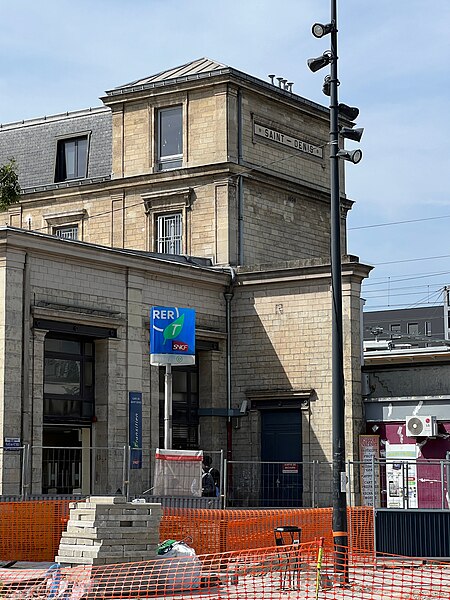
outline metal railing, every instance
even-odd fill
[[[226,479],[224,486],[225,493],[224,506],[229,508],[272,507],[330,507],[332,471],[330,463],[315,461],[293,462],[243,461],[226,461],[225,469]]]
[[[415,509],[450,509],[449,491],[450,473],[450,460],[419,458],[415,460],[388,460],[384,459],[361,462],[347,462],[347,474],[349,493],[350,498],[358,498],[361,505],[372,506],[376,508]]]
[[[427,509],[450,509],[450,460],[420,458],[416,460],[392,460],[348,461],[346,466],[347,484],[347,505],[352,506],[372,506],[376,508]],[[224,506],[229,508],[292,507],[314,508],[331,506],[332,498],[332,469],[330,463],[317,461],[303,462],[226,461],[225,470],[226,480],[224,486]]]
[[[0,447],[0,497],[17,499],[56,498],[78,498],[90,495],[122,495],[130,499],[141,497],[150,498],[153,490],[153,463],[155,450],[131,448],[127,445],[115,447],[75,446],[70,447],[25,445],[14,447]],[[222,498],[210,499],[195,498],[195,502],[184,498],[177,501],[180,506],[211,507],[219,508],[222,504]],[[213,465],[220,473],[220,489],[223,490],[224,464],[222,449],[203,453],[212,457]],[[159,498],[163,504],[173,506],[169,498]]]
[[[153,497],[154,449],[132,449],[128,446],[116,447],[71,447],[25,446],[0,447],[0,496],[26,499],[40,497],[77,497],[91,495],[125,495],[128,499]],[[159,497],[166,506],[202,506],[234,508],[289,507],[322,508],[331,506],[332,490],[332,471],[330,463],[317,461],[291,462],[225,461],[222,449],[203,453],[211,456],[213,465],[220,473],[220,497],[207,500],[195,497],[191,501],[186,493],[176,501],[171,501],[172,495]],[[347,461],[347,505],[352,506],[371,506],[378,508],[448,510],[450,506],[450,460],[420,458],[416,460],[393,460]],[[136,463],[136,451],[139,459]]]

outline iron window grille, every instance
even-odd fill
[[[70,226],[65,226],[57,227],[53,228],[53,234],[58,237],[65,239],[70,239],[74,240],[78,239],[78,225],[72,225]]]
[[[156,224],[157,234],[156,242],[157,252],[168,254],[182,254],[182,215],[180,211],[176,213],[158,215]]]

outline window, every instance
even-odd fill
[[[178,168],[182,166],[182,154],[183,150],[182,143],[182,107],[178,106],[172,108],[162,109],[158,111],[157,122],[158,127],[157,142],[158,146],[157,148],[158,170],[162,170]]]
[[[53,235],[65,239],[74,239],[74,240],[78,239],[78,225],[72,225],[68,226],[57,227],[53,228]]]
[[[425,323],[425,335],[427,336],[431,336],[432,334],[431,322],[427,321]]]
[[[160,253],[173,254],[182,254],[182,212],[177,212],[177,213],[158,215],[156,221],[156,251]]]
[[[407,326],[407,331],[409,335],[418,335],[419,333],[419,327],[418,323],[408,323]]]
[[[85,178],[87,173],[87,162],[88,140],[88,136],[83,136],[75,138],[58,140],[57,147],[56,165],[55,174],[55,182],[60,182],[74,179]]]
[[[90,422],[94,413],[94,342],[73,338],[66,338],[46,337],[45,344],[44,375],[44,422]]]
[[[390,327],[390,332],[393,333],[400,333],[401,331],[401,325],[399,324],[391,324]]]

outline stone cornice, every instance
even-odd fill
[[[85,265],[93,264],[115,272],[138,271],[155,280],[173,281],[174,276],[180,281],[189,282],[194,285],[198,281],[202,287],[221,288],[229,284],[230,275],[226,272],[191,263],[153,257],[149,253],[105,247],[74,240],[63,240],[54,236],[8,227],[0,227],[0,256],[18,250],[28,254],[46,255],[50,260],[52,256],[60,260],[65,260]]]
[[[148,189],[157,186],[163,191],[165,186],[170,194],[173,185],[185,188],[194,187],[203,179],[207,183],[212,183],[221,178],[226,179],[240,175],[259,181],[298,195],[305,194],[315,200],[329,202],[330,193],[327,189],[287,175],[283,175],[248,163],[242,165],[232,162],[218,163],[154,173],[147,173],[114,179],[114,178],[91,183],[81,186],[77,185],[66,187],[42,190],[24,193],[21,197],[20,204],[25,208],[28,203],[36,203],[40,201],[46,203],[50,200],[81,198],[95,194],[117,194],[129,190],[152,194]],[[345,208],[350,209],[354,201],[342,197],[341,202]]]
[[[252,286],[273,284],[278,285],[282,284],[287,286],[302,282],[324,280],[328,283],[331,282],[331,266],[329,262],[325,262],[318,259],[310,259],[312,260],[294,261],[290,261],[279,266],[267,265],[262,265],[256,269],[237,270],[236,286]],[[351,261],[342,263],[342,279],[343,283],[351,279],[355,279],[360,282],[367,277],[373,267],[358,262],[356,257],[350,256]]]

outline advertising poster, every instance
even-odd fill
[[[363,506],[376,506],[380,506],[379,447],[380,435],[359,435],[359,456],[361,464],[360,469],[360,483],[361,501]]]
[[[417,458],[417,446],[414,444],[392,444],[386,443],[386,478],[387,508],[418,508],[418,499],[417,468],[416,464]]]

